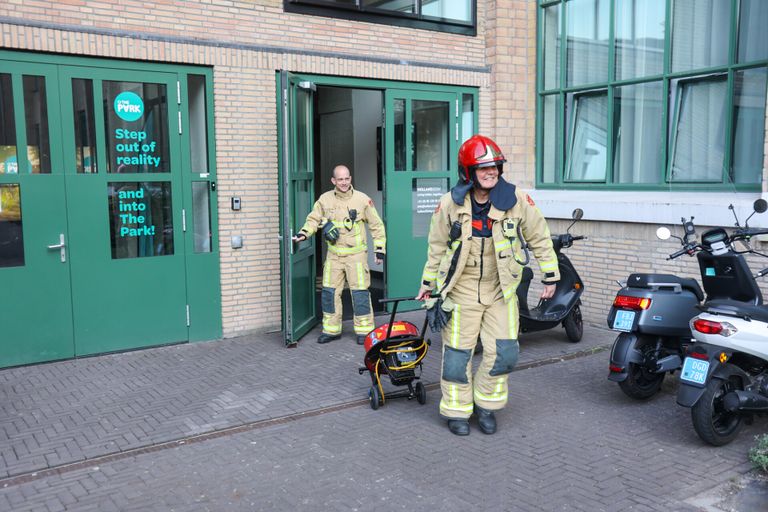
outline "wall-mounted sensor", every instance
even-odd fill
[[[237,211],[241,210],[241,198],[239,197],[232,197],[231,200],[231,208],[233,211]]]
[[[232,236],[231,239],[231,247],[235,249],[238,249],[243,247],[243,243],[242,236],[238,235],[236,236]]]

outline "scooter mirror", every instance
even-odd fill
[[[583,216],[583,210],[579,208],[577,208],[573,210],[572,215],[572,219],[576,221],[580,220]]]
[[[756,213],[763,213],[768,210],[768,202],[764,199],[757,199],[753,204],[753,208]]]
[[[671,236],[671,231],[666,227],[659,227],[656,232],[656,235],[658,239],[663,240],[668,240]]]

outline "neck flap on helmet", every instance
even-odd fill
[[[472,188],[475,182],[471,181],[467,182],[460,182],[455,185],[451,190],[451,196],[454,202],[458,205],[463,205],[466,195]]]
[[[504,179],[500,177],[498,182],[494,188],[489,191],[489,199],[492,205],[500,211],[504,211],[513,208],[517,202],[517,198],[515,193],[516,189],[515,185],[508,182]],[[458,205],[464,204],[466,194],[475,186],[473,181],[457,183],[451,190],[451,196],[453,201]]]
[[[502,211],[508,210],[515,206],[517,199],[515,192],[517,187],[499,176],[498,184],[490,191],[489,196],[492,205],[499,210]]]

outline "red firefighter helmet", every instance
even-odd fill
[[[414,337],[420,336],[419,330],[413,323],[405,321],[395,321],[392,325],[392,329],[387,339],[389,324],[384,324],[371,331],[365,338],[364,347],[366,354],[364,361],[369,370],[375,371],[375,365],[379,357],[378,350],[380,347],[374,347],[384,341],[395,341],[399,338]]]
[[[501,164],[507,162],[498,145],[491,138],[481,135],[474,135],[462,144],[459,150],[458,156],[459,172],[459,178],[462,182],[466,183],[473,180],[474,171],[479,168],[494,166],[499,166],[499,175],[502,174]]]

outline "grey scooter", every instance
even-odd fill
[[[608,379],[618,383],[624,393],[635,399],[647,399],[657,393],[666,373],[673,373],[680,368],[687,349],[693,342],[689,321],[700,312],[699,306],[706,301],[717,299],[729,299],[754,304],[762,304],[762,296],[757,286],[746,288],[733,285],[751,279],[752,274],[742,255],[731,251],[718,253],[710,248],[706,232],[702,244],[696,243],[694,222],[692,216],[690,220],[682,219],[684,238],[678,238],[684,247],[667,258],[673,259],[686,254],[697,257],[704,288],[703,292],[696,280],[668,274],[631,274],[615,299],[608,316],[608,327],[621,332],[615,340],[611,353]],[[668,228],[659,228],[656,235],[663,239],[671,237]]]

